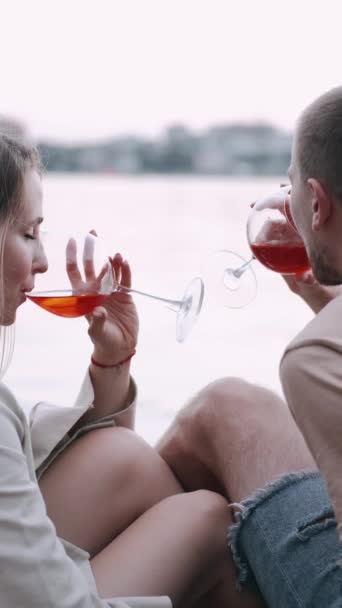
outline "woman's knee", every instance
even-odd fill
[[[188,514],[191,519],[191,525],[192,529],[201,528],[204,526],[208,528],[220,526],[230,523],[231,519],[227,500],[221,494],[208,490],[203,489],[194,491],[171,496],[164,499],[163,503],[171,508],[174,512],[178,512]]]
[[[198,518],[198,521],[204,521],[208,524],[215,524],[219,522],[226,522],[230,521],[230,512],[228,506],[227,500],[220,494],[209,490],[201,489],[189,493],[185,495],[193,512],[195,519]]]
[[[208,557],[210,552],[221,555],[228,552],[226,537],[228,528],[232,521],[227,501],[223,496],[215,492],[207,490],[198,490],[186,493],[166,498],[163,502],[175,513],[180,513],[184,515],[184,524],[187,520],[190,524],[187,529],[194,542],[198,542],[206,548],[208,552]]]
[[[181,489],[171,470],[155,449],[133,431],[123,427],[113,427],[95,430],[79,439],[81,451],[87,454],[87,459],[93,455],[99,473],[106,476],[108,483],[117,490],[131,484],[145,489],[145,494],[152,496],[155,492],[163,497],[181,490]]]

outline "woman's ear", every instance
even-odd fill
[[[314,232],[318,232],[331,216],[333,208],[333,201],[331,197],[322,186],[320,182],[313,178],[311,178],[306,182],[310,192],[311,201],[312,221],[312,229]]]

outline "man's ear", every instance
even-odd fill
[[[307,180],[307,185],[309,189],[311,201],[312,221],[312,228],[313,232],[318,232],[320,228],[324,225],[331,215],[333,210],[333,202],[331,197],[322,186],[320,182],[313,178]]]

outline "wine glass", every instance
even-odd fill
[[[257,283],[254,271],[252,267],[252,261],[257,260],[270,270],[283,274],[300,274],[308,270],[310,266],[305,247],[292,218],[290,206],[290,198],[291,190],[290,186],[281,186],[279,189],[259,199],[253,204],[247,220],[247,240],[252,253],[251,258],[247,260],[233,251],[223,250],[215,252],[208,262],[205,270],[209,292],[215,295],[217,299],[226,306],[232,308],[240,308],[250,303],[256,295]]]
[[[108,257],[102,255],[100,240],[94,232],[89,233],[75,237],[62,237],[65,244],[61,245],[61,236],[56,233],[46,233],[42,242],[49,264],[49,269],[47,273],[36,276],[36,285],[34,290],[26,294],[29,300],[51,313],[67,318],[74,318],[89,314],[95,307],[103,304],[109,295],[116,292],[132,293],[162,302],[170,309],[177,313],[176,326],[176,338],[178,342],[183,342],[190,332],[201,310],[204,294],[204,283],[200,277],[193,278],[187,286],[183,295],[180,299],[171,299],[155,295],[123,285],[115,279],[112,266]],[[70,268],[74,276],[79,277],[76,282],[70,280]],[[80,268],[83,268],[85,279],[80,275]],[[82,260],[79,259],[82,251]]]

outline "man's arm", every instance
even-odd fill
[[[292,292],[301,297],[313,311],[316,314],[320,312],[325,306],[335,298],[342,294],[342,286],[324,286],[317,282],[310,270],[302,275],[283,275],[283,278]]]
[[[325,480],[338,523],[342,525],[342,370],[342,354],[339,338],[335,349],[330,338],[324,344],[324,339],[318,338],[316,342],[308,339],[287,351],[282,359],[280,367],[280,376],[285,396],[290,409]]]

